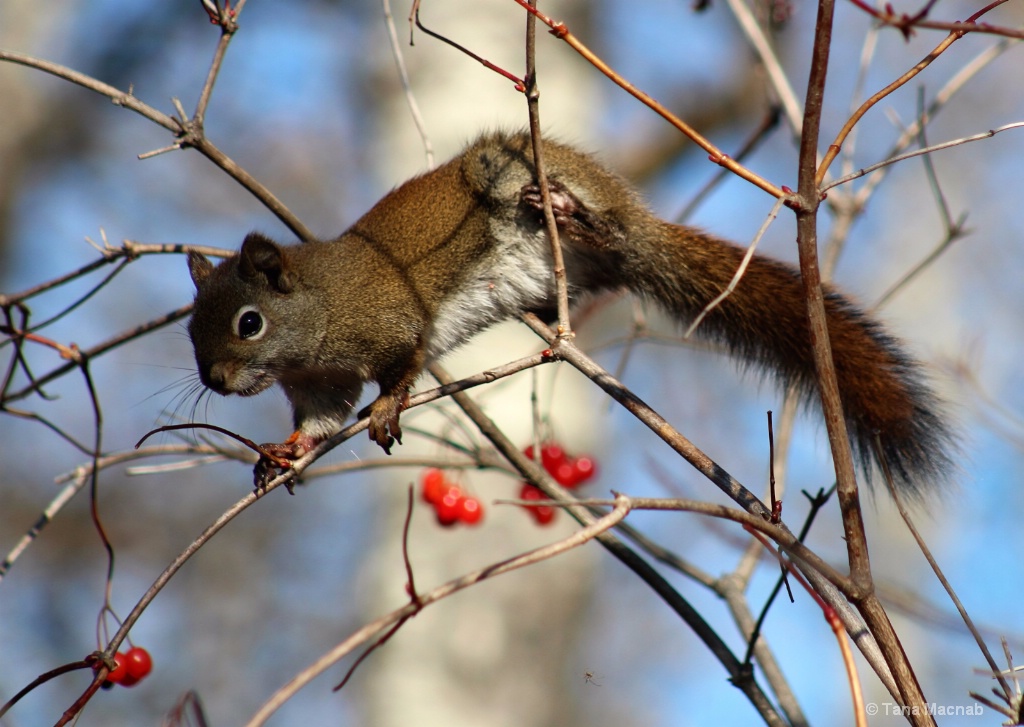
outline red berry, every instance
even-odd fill
[[[464,522],[470,525],[474,525],[480,522],[483,516],[483,509],[481,503],[474,497],[462,497],[458,504],[459,518]]]
[[[578,479],[578,483],[586,482],[596,475],[596,464],[592,458],[586,456],[582,456],[575,459],[574,464],[576,471],[576,475]]]
[[[541,445],[541,457],[540,461],[542,465],[549,474],[553,474],[555,468],[566,459],[566,455],[563,449],[557,444],[551,442],[547,442]],[[524,449],[524,453],[529,459],[534,459],[534,449],[533,445],[529,445]]]
[[[562,486],[570,489],[582,484],[593,477],[596,472],[595,464],[591,458],[585,456],[577,458],[570,458],[560,466],[553,476]]]
[[[448,485],[443,471],[435,468],[431,468],[424,471],[421,480],[421,494],[424,501],[431,504],[437,504],[441,499],[447,489]]]
[[[452,525],[459,520],[460,514],[459,501],[464,497],[460,487],[450,484],[441,499],[435,505],[435,510],[439,524],[446,527]]]
[[[564,487],[571,488],[578,484],[577,473],[573,460],[569,459],[565,459],[550,473],[555,480],[557,482]]]
[[[543,445],[541,449],[541,462],[545,469],[553,476],[557,468],[566,461],[567,457],[565,452],[562,447],[554,443],[549,442]]]
[[[127,667],[128,675],[139,681],[148,675],[152,669],[152,659],[148,651],[140,647],[133,647],[126,653]]]
[[[544,496],[539,489],[527,482],[523,482],[519,494],[519,499],[526,500],[537,500],[544,499]],[[525,505],[523,507],[529,507],[531,506]]]
[[[556,513],[556,509],[548,505],[524,505],[526,509],[534,518],[537,523],[543,525],[549,524],[554,518]],[[537,488],[528,483],[524,483],[520,491],[519,499],[539,501],[547,501],[546,496]]]
[[[107,680],[113,683],[122,684],[129,676],[127,655],[122,652],[117,652],[114,657],[115,667],[108,673]]]
[[[534,517],[535,521],[540,525],[548,525],[554,520],[556,513],[555,508],[548,506],[538,506],[530,508],[531,513]]]
[[[442,512],[440,509],[435,512],[438,524],[446,528],[454,525],[457,520],[457,516],[446,510]]]

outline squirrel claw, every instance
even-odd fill
[[[402,432],[399,421],[400,412],[404,409],[408,396],[405,394],[401,396],[381,396],[372,403],[359,416],[368,415],[370,420],[368,428],[370,439],[375,442],[390,456],[391,448],[395,442],[401,444]]]
[[[291,468],[281,464],[280,461],[261,456],[254,467],[253,474],[253,478],[254,490],[258,493],[264,492],[272,480],[289,470]],[[294,479],[290,479],[283,484],[289,493],[294,496]]]
[[[271,481],[286,470],[276,460],[272,460],[264,457],[262,455],[254,467],[253,474],[253,480],[254,488],[257,493],[264,492]],[[294,494],[293,486],[293,482],[289,481],[285,486],[290,494]]]
[[[594,248],[606,248],[624,243],[626,239],[625,231],[620,225],[595,212],[588,207],[570,190],[557,180],[549,179],[549,190],[553,215],[559,231],[576,241]],[[539,215],[538,220],[543,225],[543,201],[539,184],[533,183],[522,187],[520,191],[520,202]]]
[[[291,461],[297,459],[305,454],[309,448],[306,442],[302,441],[297,432],[284,443],[266,443],[259,446],[260,457],[253,469],[253,478],[254,486],[257,492],[265,490],[273,479],[291,469]],[[294,494],[294,479],[290,480],[284,484],[290,494]]]
[[[554,180],[549,180],[549,192],[553,211],[556,223],[561,228],[571,223],[574,215],[583,208],[582,203],[562,184]],[[538,212],[543,213],[543,200],[539,184],[533,183],[522,187],[520,194],[521,202]]]

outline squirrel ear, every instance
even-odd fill
[[[239,271],[243,277],[250,278],[260,275],[264,275],[271,287],[282,293],[290,293],[294,285],[295,274],[290,270],[285,250],[266,237],[258,233],[249,233],[244,240],[239,255]]]
[[[190,274],[193,282],[198,291],[202,284],[206,280],[213,269],[213,265],[205,256],[193,250],[189,250],[187,254]]]

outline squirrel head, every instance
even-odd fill
[[[290,369],[302,366],[313,333],[302,326],[313,325],[306,313],[308,294],[290,258],[289,250],[256,233],[251,233],[245,239],[239,252],[215,266],[203,255],[192,250],[188,254],[189,271],[196,288],[194,312],[187,328],[193,344],[200,379],[205,386],[223,395],[234,393],[245,396],[254,395],[268,388]]]

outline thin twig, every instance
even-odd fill
[[[477,54],[451,39],[424,26],[420,20],[419,13],[419,0],[414,1],[410,18],[415,20],[415,26],[428,35],[452,47],[481,64],[486,68],[513,82],[515,88],[519,91],[525,91],[525,84],[524,80]]]
[[[830,164],[841,149],[845,139],[866,112],[884,98],[892,93],[915,77],[965,34],[978,27],[973,21],[1007,0],[995,0],[997,1],[974,13],[960,29],[954,30],[927,55],[913,67],[887,86],[874,94],[855,111],[846,122],[829,148],[816,173],[816,184],[821,185]],[[859,0],[852,1],[859,4]]]
[[[773,103],[763,116],[761,121],[732,158],[739,162],[743,161],[759,147],[762,142],[769,138],[771,132],[778,127],[780,115],[780,107]],[[692,198],[679,213],[673,215],[672,219],[678,224],[682,224],[689,220],[695,211],[718,185],[725,179],[730,172],[723,168],[718,168],[712,177]]]
[[[348,670],[342,680],[334,687],[333,691],[340,691],[348,682],[362,663],[376,650],[386,643],[405,623],[422,609],[422,601],[415,586],[414,573],[409,552],[409,536],[415,502],[414,488],[410,486],[407,490],[407,507],[402,533],[402,548],[403,560],[407,576],[406,589],[411,601],[411,605],[420,607],[401,618],[361,654]]]
[[[769,519],[771,513],[758,498],[709,457],[669,424],[663,417],[569,341],[559,341],[554,332],[534,315],[528,314],[523,317],[523,321],[551,345],[558,345],[558,353],[634,415],[735,502],[751,513]]]
[[[912,158],[961,145],[990,138],[1004,131],[1020,128],[1024,128],[1024,120],[1007,124],[987,131],[932,145],[928,147],[907,152],[891,157],[846,175],[831,182],[822,188],[822,192],[860,177],[864,176],[884,167]]]
[[[979,631],[931,552],[924,539],[916,527],[900,496],[884,461],[880,460],[883,467],[883,473],[889,493],[895,503],[904,523],[938,580],[957,610],[1002,689],[1004,698],[1009,701],[1013,694],[1008,682],[1000,673],[999,668]]]
[[[883,166],[870,174],[863,185],[852,195],[842,193],[829,195],[826,202],[835,213],[836,218],[829,235],[822,267],[822,274],[825,280],[831,279],[844,243],[855,219],[863,210],[890,170],[891,166]],[[1009,48],[1015,41],[1004,39],[983,51],[963,65],[939,90],[925,112],[904,130],[886,154],[887,158],[895,156],[907,148],[918,135],[921,126],[925,119],[933,119],[946,107],[955,94],[982,70]],[[849,142],[843,146],[849,162]],[[850,173],[845,163],[843,173]]]
[[[162,113],[142,102],[132,95],[84,74],[52,62],[40,60],[24,54],[0,49],[0,61],[6,61],[37,69],[76,84],[110,98],[117,105],[130,109],[174,133],[180,145],[194,148],[216,164],[249,191],[286,225],[300,240],[312,240],[316,237],[284,204],[250,174],[206,138],[201,127],[186,119],[177,119]]]
[[[705,306],[692,322],[683,335],[683,339],[688,339],[696,330],[705,317],[729,297],[736,289],[746,271],[760,241],[776,218],[780,209],[786,201],[786,197],[780,197],[775,202],[745,253],[736,272],[725,289]]]
[[[763,65],[795,138],[798,139],[801,133],[803,111],[787,75],[780,62],[760,23],[754,15],[749,4],[741,0],[726,0],[728,7],[760,59]]]
[[[551,28],[552,34],[564,41],[586,60],[619,86],[657,113],[708,153],[710,161],[720,165],[775,197],[781,197],[786,194],[783,190],[732,159],[685,122],[672,113],[662,104],[627,81],[573,35],[564,23],[553,20],[531,6],[527,0],[514,0],[520,5]]]
[[[655,592],[696,634],[729,673],[731,682],[742,691],[764,720],[770,725],[782,724],[781,718],[751,674],[745,670],[724,641],[696,609],[671,586],[664,577],[610,532],[604,532],[597,539],[606,550],[629,568]],[[543,468],[523,454],[468,395],[460,392],[452,397],[479,429],[524,477],[550,497],[566,506],[571,516],[584,525],[592,524],[595,516],[591,510],[575,505],[575,499],[556,483]],[[445,371],[435,364],[430,367],[431,373],[441,382],[449,379]],[[562,346],[572,346],[568,340],[563,339]]]
[[[138,338],[147,333],[179,320],[190,314],[192,310],[192,303],[164,315],[116,335],[90,348],[81,350],[81,354],[89,358],[94,358]],[[72,361],[52,370],[36,379],[28,386],[13,392],[5,393],[0,401],[2,405],[24,398],[38,391],[40,387],[66,374],[78,365]]]
[[[975,19],[1009,0],[996,0],[965,21],[926,21],[921,13],[916,16],[894,13],[891,9],[891,4],[884,4],[885,10],[879,10],[863,0],[849,0],[857,7],[884,24],[898,29],[907,37],[916,28],[948,31],[952,33],[966,34],[970,32],[997,35],[1007,38],[1024,39],[1024,30],[1021,29],[975,22]]]
[[[406,66],[404,56],[399,41],[389,0],[381,0],[383,13],[391,50],[414,125],[420,137],[424,149],[426,166],[429,171],[435,168],[435,162],[433,146],[413,91]]]
[[[414,601],[365,625],[298,674],[271,696],[247,722],[245,727],[259,727],[289,699],[303,687],[357,647],[383,630],[403,622],[426,607],[460,591],[492,578],[554,557],[586,543],[613,527],[627,515],[630,509],[630,499],[624,495],[618,495],[614,509],[605,516],[564,539],[474,571],[446,583],[422,594]]]
[[[569,311],[567,274],[557,225],[553,212],[549,181],[546,172],[544,148],[542,138],[539,105],[539,92],[536,65],[536,15],[528,12],[526,19],[526,66],[524,79],[535,172],[538,186],[541,194],[545,224],[552,256],[552,273],[555,283],[557,315],[560,336],[571,337],[572,333]],[[529,0],[531,7],[535,8],[537,0]]]
[[[212,94],[214,86],[218,77],[230,42],[238,28],[237,20],[244,6],[244,1],[239,3],[232,9],[220,8],[220,16],[217,20],[221,30],[221,36],[218,43],[199,97],[193,117],[193,121],[199,128],[203,127],[206,113]]]

